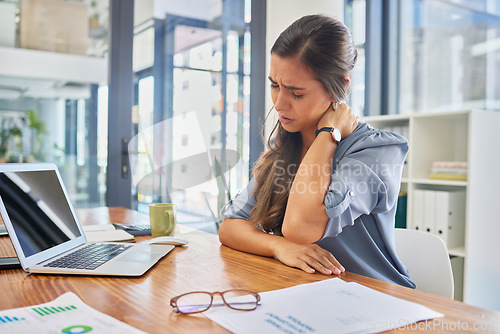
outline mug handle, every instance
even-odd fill
[[[173,221],[172,220],[172,218],[173,212],[171,210],[167,210],[165,211],[168,217],[169,222]],[[170,226],[168,227],[170,227],[168,231],[169,236],[170,235],[173,234],[173,233],[175,229],[175,220],[173,226],[174,227]],[[174,218],[175,219],[175,215]]]

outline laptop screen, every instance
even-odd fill
[[[20,245],[26,257],[58,245],[81,236],[80,230],[73,216],[64,192],[55,170],[38,170],[31,171],[0,172],[0,195]]]

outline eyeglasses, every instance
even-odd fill
[[[207,310],[212,306],[223,306],[225,305],[235,310],[248,311],[255,310],[259,304],[260,300],[260,294],[246,290],[233,289],[221,292],[212,292],[212,293],[200,291],[186,293],[172,298],[170,304],[174,309],[176,313],[190,314],[203,312]],[[223,303],[213,303],[213,297],[216,295],[220,295]]]

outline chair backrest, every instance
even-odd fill
[[[410,278],[415,282],[417,290],[423,291],[453,299],[454,293],[454,286],[453,275],[448,250],[443,240],[437,236],[426,232],[406,229],[395,229],[396,251],[400,260],[408,269]]]

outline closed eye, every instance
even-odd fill
[[[271,83],[271,85],[270,85],[272,89],[276,89],[280,87],[279,86],[277,82],[273,80],[269,75],[268,78]]]
[[[284,86],[284,88],[288,89],[291,93],[293,98],[298,100],[299,99],[303,97],[303,95],[296,94],[295,91],[300,91],[304,90],[303,88],[299,88],[292,86]],[[275,81],[269,76],[268,78],[271,83],[270,87],[272,88],[270,89],[278,89],[280,88],[279,84]]]

